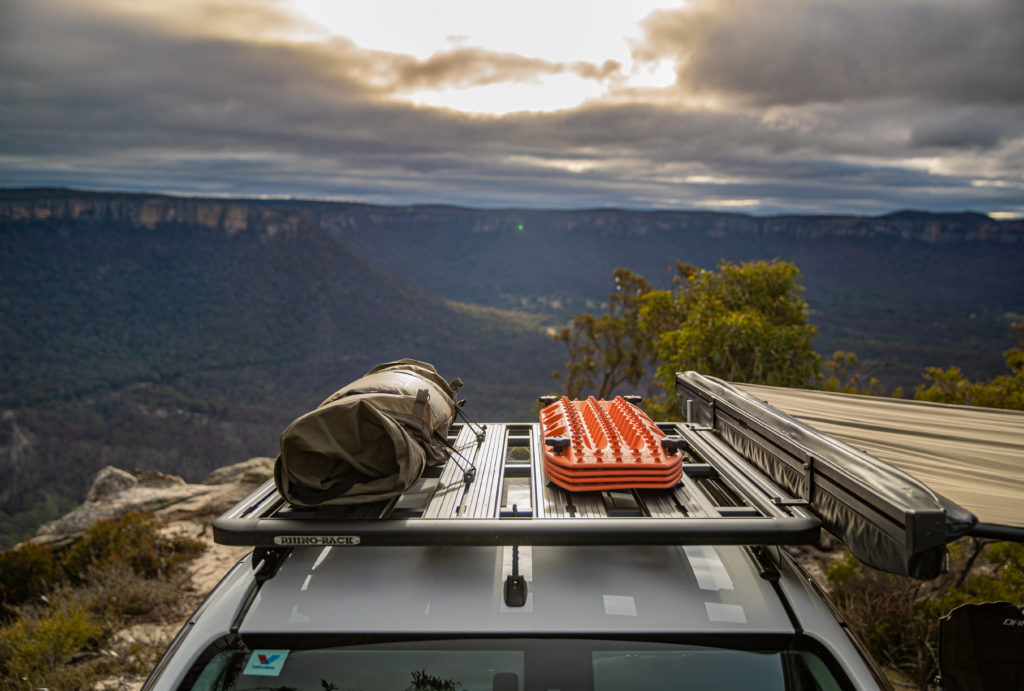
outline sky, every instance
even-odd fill
[[[1000,219],[1024,217],[1024,2],[1017,0],[680,0],[494,2],[488,0],[0,0],[0,187],[55,186],[210,196],[295,197],[391,204],[440,203],[482,207],[709,209],[757,214],[800,213],[882,214],[901,209],[976,210]]]

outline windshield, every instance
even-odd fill
[[[769,690],[828,690],[845,688],[818,654],[805,650],[744,650],[653,642],[555,639],[459,640],[408,641],[331,647],[289,648],[284,640],[275,642],[275,647],[248,647],[239,643],[218,646],[192,671],[181,688],[208,691],[248,690],[360,691],[506,691],[592,689],[596,691],[633,691],[637,689],[709,689],[725,691],[755,688]]]

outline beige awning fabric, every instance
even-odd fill
[[[826,434],[833,436],[902,470],[976,515],[982,523],[1024,527],[1024,412],[953,405],[737,383],[738,388]]]

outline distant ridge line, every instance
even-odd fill
[[[334,208],[399,211],[426,211],[501,214],[513,213],[528,215],[549,214],[624,214],[652,217],[669,217],[682,216],[716,218],[745,219],[755,222],[798,219],[820,221],[856,220],[909,221],[928,221],[938,222],[954,220],[962,222],[990,223],[1003,227],[1018,227],[1024,231],[1024,219],[997,219],[977,210],[935,211],[920,209],[900,209],[877,215],[810,213],[805,214],[793,213],[756,215],[736,212],[701,209],[634,209],[623,207],[538,208],[528,207],[482,207],[429,203],[383,205],[351,200],[290,197],[222,196],[191,195],[157,192],[94,190],[65,187],[0,187],[0,200],[18,200],[25,201],[41,199],[56,201],[74,198],[145,199],[157,199],[228,204],[252,204],[262,206],[327,207]]]

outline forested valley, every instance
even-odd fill
[[[717,367],[708,357],[743,359],[730,350],[749,335],[802,354],[800,381],[772,379],[787,370],[772,360],[764,370],[766,383],[855,388],[911,396],[922,383],[992,406],[974,387],[1019,373],[1019,365],[1006,360],[1024,299],[1024,223],[995,221],[978,214],[899,214],[883,217],[759,217],[683,212],[488,210],[445,207],[391,207],[294,201],[218,200],[46,190],[0,190],[0,546],[6,546],[81,500],[94,474],[105,465],[160,470],[196,479],[216,467],[257,455],[273,456],[283,426],[380,361],[409,356],[433,362],[445,376],[465,380],[466,412],[478,420],[527,418],[538,395],[566,389],[598,393],[600,381],[573,379],[569,333],[582,345],[581,315],[628,317],[616,327],[638,373],[611,388],[657,396],[657,380],[674,366]],[[728,276],[751,271],[773,277],[789,319],[787,342],[749,313],[732,326],[709,306],[728,292]],[[622,305],[622,278],[632,276],[650,297],[641,318],[638,305]],[[664,338],[628,341],[658,323]],[[743,370],[726,368],[713,375],[747,377]],[[929,383],[921,377],[928,367],[938,368]],[[690,329],[704,319],[715,328]]]

